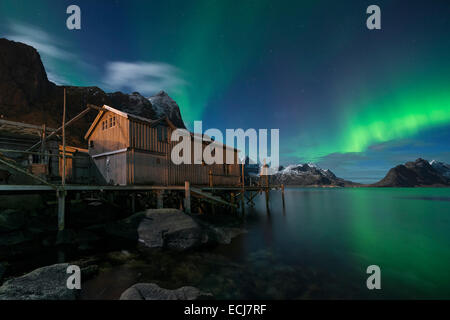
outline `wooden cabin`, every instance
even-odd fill
[[[173,131],[177,129],[168,118],[153,120],[123,112],[105,105],[99,113],[84,137],[88,142],[88,150],[102,176],[108,184],[120,185],[141,184],[168,185],[180,185],[187,181],[194,185],[210,185],[212,177],[214,185],[238,185],[240,180],[240,173],[238,161],[238,150],[233,148],[235,164],[225,165],[186,164],[176,165],[171,161],[171,151],[176,142],[171,142],[170,138]],[[189,132],[191,140],[199,139]],[[203,147],[212,142],[202,141]],[[221,145],[224,149],[229,147]]]

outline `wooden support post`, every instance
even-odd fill
[[[135,213],[136,210],[134,209],[136,209],[135,204],[135,193],[132,193],[131,196],[131,205],[132,213]]]
[[[164,207],[163,204],[163,199],[164,191],[162,190],[158,190],[157,193],[157,207],[158,209],[162,209]]]
[[[58,191],[57,189],[58,207],[58,229],[59,231],[63,231],[65,227],[65,198],[66,194],[65,190],[61,189],[59,189]]]
[[[211,187],[212,189],[213,185],[213,176],[211,168],[209,171],[209,187]]]
[[[110,192],[108,195],[108,200],[112,205],[114,202],[114,192]]]
[[[282,197],[282,201],[283,209],[285,209],[285,188],[284,184],[281,185]]]
[[[43,164],[47,164],[47,160],[45,155],[44,155],[46,151],[45,141],[46,137],[46,127],[44,123],[42,127],[41,145],[41,152],[42,154],[40,163]],[[50,174],[50,173],[51,172],[47,173]]]
[[[65,134],[65,128],[66,108],[66,88],[64,88],[64,98],[63,111],[62,130],[63,150],[63,162],[62,179],[62,183],[63,187],[65,185],[66,171],[66,153]]]
[[[232,208],[233,214],[236,214],[236,208],[235,204],[236,204],[235,198],[235,194],[233,191],[230,195],[230,202],[233,206]]]
[[[185,212],[186,214],[190,214],[191,212],[191,196],[190,183],[189,181],[185,181]]]
[[[242,189],[241,192],[241,206],[242,216],[245,216],[245,200],[244,189]]]
[[[243,189],[245,185],[244,167],[244,160],[241,165],[241,182]]]

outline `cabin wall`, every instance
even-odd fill
[[[167,185],[168,177],[168,161],[166,155],[159,154],[134,150],[127,151],[128,170],[129,172],[129,179],[128,183],[132,184]]]
[[[143,122],[132,119],[129,122],[129,146],[132,148],[145,151],[149,151],[162,154],[162,155],[167,153],[169,149],[169,145],[168,141],[158,141],[157,132],[157,128],[152,126],[148,123]],[[170,137],[170,133],[168,128],[168,138]]]
[[[118,150],[125,149],[129,146],[129,120],[126,118],[117,114],[108,111],[103,114],[95,128],[89,138],[89,154],[93,156],[101,154]],[[108,119],[113,116],[115,117],[115,126],[109,128],[109,119],[108,122],[108,128],[103,129],[102,122]],[[91,140],[93,143],[93,147],[91,147]]]
[[[98,170],[101,174],[104,180],[107,184],[118,185],[126,185],[128,181],[127,172],[127,152],[116,153],[116,154],[100,156],[94,158],[94,162]]]
[[[216,164],[208,165],[204,163],[202,164],[194,164],[194,148],[192,142],[191,155],[191,164],[183,164],[177,165],[170,161],[170,153],[169,156],[169,185],[183,185],[185,181],[190,181],[191,184],[196,185],[209,185],[210,173],[211,172],[213,185],[230,186],[234,186],[240,184],[240,166],[238,162],[237,150],[234,150],[234,164]],[[223,152],[223,163],[226,163],[226,150],[224,147]],[[172,149],[177,142],[171,144]],[[205,143],[203,146],[203,150],[206,145]]]

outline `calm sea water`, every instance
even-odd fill
[[[232,244],[190,253],[141,252],[124,265],[107,267],[95,278],[87,282],[83,290],[83,298],[110,299],[119,297],[121,292],[136,282],[155,282],[167,288],[175,288],[185,285],[192,285],[213,293],[217,298],[240,299],[252,298],[261,299],[289,299],[342,298],[387,299],[450,298],[450,189],[438,188],[413,188],[409,189],[377,188],[290,188],[286,190],[286,210],[282,209],[281,194],[275,191],[271,193],[270,214],[266,210],[264,197],[257,197],[255,208],[247,208],[247,233],[233,240]],[[381,290],[368,290],[366,286],[366,270],[369,265],[378,265],[381,269]]]

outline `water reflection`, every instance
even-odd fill
[[[192,285],[213,293],[217,299],[261,299],[370,298],[450,298],[450,250],[449,218],[450,202],[438,200],[450,197],[450,189],[373,189],[367,188],[335,189],[291,188],[285,190],[285,209],[279,192],[272,192],[268,209],[263,195],[255,197],[255,207],[246,209],[246,226],[248,233],[237,237],[231,244],[198,252],[182,253],[139,251],[133,259],[119,268],[106,264],[101,275],[86,284],[85,297],[94,297],[89,292],[103,292],[101,298],[117,298],[119,293],[136,282],[155,282],[168,288]],[[376,292],[367,290],[365,285],[367,277],[366,268],[372,264],[380,265],[382,272],[382,291]],[[108,284],[108,279],[118,279],[113,288],[102,291]]]

